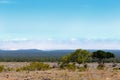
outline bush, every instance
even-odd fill
[[[4,65],[0,65],[0,72],[4,71]]]
[[[27,71],[31,71],[40,70],[45,70],[50,69],[50,66],[47,64],[42,63],[38,62],[33,62],[31,63],[30,64],[30,65],[25,66],[21,68],[16,69],[17,73],[19,71],[25,71],[23,70]]]
[[[113,68],[114,72],[115,71],[119,70],[119,68]]]
[[[6,68],[5,71],[13,71],[15,69],[11,68]]]
[[[62,63],[61,65],[60,63],[60,68],[63,69],[64,69],[65,65]]]
[[[68,64],[68,66],[67,64],[65,68],[69,70],[75,71],[77,67],[76,68],[75,64]]]
[[[61,63],[60,66],[61,69],[65,69],[65,67],[69,64],[67,63]]]
[[[97,69],[100,70],[104,70],[105,69],[105,65],[103,64],[101,64],[97,66]]]
[[[18,68],[17,67],[16,72],[18,72],[22,71],[22,68]]]
[[[79,67],[79,70],[80,72],[85,71],[88,69],[84,67]]]
[[[88,66],[87,64],[86,64],[84,64],[84,68],[86,68],[87,70]]]

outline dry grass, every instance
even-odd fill
[[[107,68],[104,70],[98,70],[96,69],[97,63],[92,63],[90,64],[89,65],[89,70],[82,72],[77,71],[79,70],[73,71],[63,70],[57,69],[53,69],[45,71],[28,71],[16,72],[15,70],[11,71],[5,71],[0,73],[0,80],[120,80],[120,71],[118,70],[113,71],[115,70],[111,70],[113,69],[109,66],[112,64],[106,64]],[[11,62],[1,62],[0,65],[5,65],[6,67],[10,67],[15,69],[16,68],[27,65],[30,63],[22,62],[17,62],[19,63]]]

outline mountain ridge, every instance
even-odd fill
[[[11,57],[19,56],[23,56],[27,57],[28,56],[33,57],[31,56],[35,56],[39,57],[37,56],[44,57],[42,56],[46,57],[51,56],[52,58],[52,56],[56,57],[60,57],[68,54],[76,50],[68,50],[70,49],[62,50],[46,50],[32,49],[20,49],[18,50],[0,50],[0,56],[13,56]],[[120,57],[120,50],[110,50],[106,49],[108,50],[102,50],[105,51],[114,53],[117,57]],[[86,49],[91,52],[97,51],[98,50],[92,49]]]

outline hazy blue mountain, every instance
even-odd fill
[[[63,56],[70,53],[74,51],[75,50],[48,50],[50,51],[46,50],[48,51],[33,49],[28,49],[24,50],[0,50],[0,56],[6,57],[4,56],[16,57],[20,56],[29,57],[34,57],[32,56],[36,57],[34,56],[40,57],[38,56],[43,57],[50,57],[48,56],[53,57],[58,57]],[[105,51],[114,53],[116,56],[116,57],[120,57],[120,50],[103,50]],[[91,52],[97,51],[95,50],[88,50]]]
[[[38,58],[38,56],[43,57],[47,57],[51,56],[49,57],[55,56],[53,57],[58,56],[62,56],[70,53],[74,51],[72,50],[54,50],[46,51],[34,49],[29,49],[27,50],[0,50],[0,56],[9,56],[14,57],[18,56],[16,57],[21,56],[27,57],[31,57],[35,56],[33,57],[37,56]]]

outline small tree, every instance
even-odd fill
[[[103,59],[108,58],[106,59],[110,58],[114,58],[116,56],[114,54],[110,52],[106,52],[101,50],[100,50],[93,52],[92,57],[93,58],[97,58],[101,64],[102,61],[103,63]]]
[[[100,50],[93,52],[92,57],[92,58],[96,58],[99,59],[99,62],[103,62],[102,61],[105,57],[105,52],[101,50]]]
[[[92,57],[93,58],[97,58],[98,60],[99,65],[98,66],[97,68],[100,69],[104,69],[104,64],[103,59],[105,59],[114,58],[115,56],[113,53],[109,52],[105,52],[101,50],[100,50],[93,52]]]
[[[76,62],[79,64],[82,64],[80,63],[85,64],[86,61],[90,56],[91,55],[89,51],[80,49],[77,49],[77,50],[68,55],[62,57],[62,61],[63,63]]]
[[[86,60],[90,57],[90,52],[86,50],[78,49],[73,53],[76,57],[77,55],[77,58],[75,59],[78,64],[82,64],[80,63],[85,64]]]

